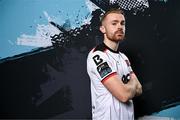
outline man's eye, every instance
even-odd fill
[[[121,25],[125,25],[125,22],[121,22]]]
[[[116,23],[112,23],[112,25],[116,25]]]

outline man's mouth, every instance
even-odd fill
[[[117,36],[124,36],[124,33],[116,33]]]
[[[124,35],[124,32],[122,31],[116,31],[115,34],[118,34],[116,35],[120,36]]]

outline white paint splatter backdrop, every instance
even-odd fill
[[[0,41],[1,42],[0,47],[0,59],[31,51],[33,49],[40,47],[44,47],[51,46],[52,44],[49,37],[60,32],[57,28],[49,24],[49,21],[53,21],[60,25],[66,24],[64,23],[69,20],[69,27],[72,28],[78,27],[85,23],[89,22],[91,13],[94,9],[89,0],[84,0],[14,0],[16,1],[8,0],[0,0]]]

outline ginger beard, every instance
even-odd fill
[[[118,30],[112,33],[113,32],[109,33],[106,33],[106,37],[110,40],[116,42],[118,42],[124,40],[125,36],[125,32],[121,29],[122,30]]]

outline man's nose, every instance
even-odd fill
[[[122,27],[121,23],[118,23],[118,29],[122,29]]]
[[[123,26],[120,24],[118,24],[118,29],[123,29]]]

